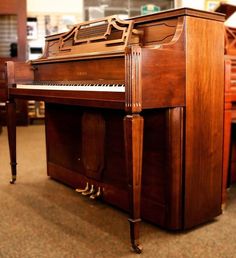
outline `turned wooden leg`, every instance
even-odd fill
[[[16,173],[17,175],[16,168],[16,164],[17,166],[16,159],[16,105],[14,101],[8,101],[6,104],[6,118],[7,122],[8,138],[9,146],[10,158],[10,162],[11,168],[12,178],[10,182],[13,185],[16,180]]]
[[[125,146],[126,162],[126,166],[128,177],[129,202],[129,208],[130,216],[129,220],[130,226],[130,234],[131,244],[134,251],[141,254],[142,249],[139,243],[139,235],[141,218],[140,217],[140,212],[141,188],[142,163],[143,139],[143,118],[137,114],[133,115],[127,115],[124,119],[124,130]]]

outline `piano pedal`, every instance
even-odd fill
[[[86,186],[84,189],[80,189],[78,188],[74,190],[79,193],[87,192],[89,189],[89,184],[87,181]]]
[[[101,195],[101,189],[102,188],[98,187],[98,191],[91,195],[90,194],[90,199],[94,200],[98,199]]]
[[[94,185],[91,185],[91,188],[86,191],[82,192],[82,195],[86,196],[89,195],[93,194],[95,190]]]

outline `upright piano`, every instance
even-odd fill
[[[16,179],[16,149],[15,98],[45,100],[45,113],[47,172],[49,176],[75,188],[79,193],[92,199],[99,199],[129,212],[131,246],[137,252],[141,252],[139,241],[139,229],[141,218],[170,230],[180,230],[189,229],[211,220],[221,212],[222,157],[223,139],[224,55],[224,15],[186,8],[182,8],[123,20],[113,16],[76,25],[68,32],[46,37],[46,45],[42,58],[24,63],[7,62],[6,69],[8,84],[8,126],[12,176],[12,184]]]

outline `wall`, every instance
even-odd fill
[[[227,1],[226,2],[233,5],[236,5],[236,0],[229,0]]]
[[[189,7],[199,9],[204,9],[205,7],[205,0],[199,0],[195,1],[191,0],[182,0],[182,6],[187,7]]]
[[[183,7],[187,7],[199,9],[203,9],[203,11],[206,7],[206,4],[207,0],[194,0],[196,1],[190,0],[175,0],[175,6],[176,8]],[[229,4],[236,5],[236,0],[225,0],[220,2],[227,2]],[[216,0],[214,1],[218,1],[220,0]]]
[[[196,1],[190,0],[175,0],[175,5],[177,8],[182,7],[187,7],[199,9],[204,9],[205,7],[205,0],[194,0]]]
[[[76,13],[83,17],[83,0],[27,0],[27,12],[30,13],[36,12],[39,13]]]
[[[76,24],[84,20],[83,13],[83,0],[27,0],[27,17],[37,19],[36,25],[33,26],[35,28],[34,37],[30,36],[27,37],[27,41],[28,45],[27,50],[27,58],[32,59],[37,58],[41,54],[32,54],[32,48],[44,47],[45,39],[45,35],[49,35],[61,32],[69,31],[69,26]],[[32,28],[32,23],[28,23],[28,28]]]

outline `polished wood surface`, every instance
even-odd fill
[[[133,115],[127,114],[124,119],[124,133],[126,164],[126,170],[128,182],[129,201],[130,213],[129,223],[131,228],[130,233],[131,243],[134,250],[139,253],[142,250],[140,246],[139,239],[139,232],[141,219],[141,215],[140,211],[141,207],[140,205],[141,195],[141,188],[142,166],[143,140],[143,118],[139,115],[135,114]]]
[[[108,55],[110,52],[113,55],[120,52],[123,52],[129,42],[138,42],[138,37],[136,31],[132,30],[133,25],[133,21],[127,21],[121,20],[114,16],[109,17],[101,18],[94,21],[89,21],[78,24],[80,25],[75,26],[69,31],[65,33],[61,34],[54,35],[46,37],[46,44],[44,53],[42,57],[38,60],[36,62],[46,61],[67,58],[71,57],[73,58],[85,55],[94,55],[98,56],[103,54]]]
[[[221,214],[221,188],[222,166],[223,130],[223,108],[224,86],[224,78],[223,74],[224,66],[223,53],[224,45],[223,36],[215,42],[211,40],[219,35],[223,35],[224,29],[223,24],[219,25],[218,21],[213,21],[194,19],[191,17],[187,17],[188,21],[186,31],[188,37],[189,53],[187,57],[187,61],[186,72],[187,76],[186,87],[186,134],[185,149],[186,153],[185,160],[185,167],[186,171],[185,178],[185,201],[186,211],[185,209],[186,226],[205,221],[205,217],[210,217],[215,213]],[[201,37],[197,37],[197,31],[201,32]],[[197,72],[199,68],[204,72]],[[190,29],[194,27],[194,32]],[[207,59],[204,58],[207,54]],[[215,49],[215,51],[210,50]]]
[[[92,179],[96,180],[101,181],[101,174],[104,168],[104,158],[105,160],[104,154],[105,132],[105,122],[103,117],[100,113],[94,112],[83,112],[81,123],[82,122],[81,128],[82,138],[82,151],[81,155],[83,158],[83,165],[86,172],[85,176]]]
[[[14,99],[31,98],[44,100],[46,104],[45,116],[46,128],[47,170],[49,176],[78,189],[76,190],[88,196],[98,192],[101,199],[129,212],[131,246],[137,253],[141,252],[139,240],[140,219],[144,218],[167,229],[176,230],[188,229],[211,220],[221,212],[222,155],[223,139],[223,104],[224,84],[223,63],[224,46],[223,41],[224,19],[222,15],[185,8],[134,18],[128,20],[132,28],[127,36],[129,40],[123,49],[112,50],[92,52],[90,46],[87,54],[70,50],[67,56],[61,47],[61,40],[67,40],[71,50],[76,43],[67,33],[49,37],[48,42],[51,47],[47,48],[42,58],[24,65],[7,62],[9,103],[9,132],[12,164],[15,164],[15,135],[14,122]],[[34,81],[51,82],[121,82],[125,83],[125,92],[84,92],[52,90],[20,89],[16,87],[16,83],[25,83]],[[12,175],[15,180],[15,170],[12,166]]]
[[[144,120],[142,186],[141,203],[141,217],[165,228],[174,229],[182,229],[183,227],[181,216],[182,212],[182,195],[183,183],[182,162],[183,142],[182,144],[184,116],[183,115],[183,108],[147,110],[141,114]],[[46,106],[46,126],[47,148],[48,172],[50,176],[67,184],[75,188],[77,187],[81,188],[85,187],[87,180],[84,176],[87,172],[83,165],[82,144],[83,135],[81,131],[82,119],[84,112],[88,109],[79,107],[58,105],[48,103]],[[101,184],[103,191],[103,200],[116,206],[124,210],[128,211],[128,200],[127,179],[125,167],[124,139],[123,126],[124,111],[106,109],[102,109],[99,113],[105,122],[106,134],[104,149],[105,157],[101,181],[96,181],[90,177],[89,181],[97,187]],[[76,144],[71,144],[71,142],[76,142]],[[89,145],[93,146],[94,142]]]

